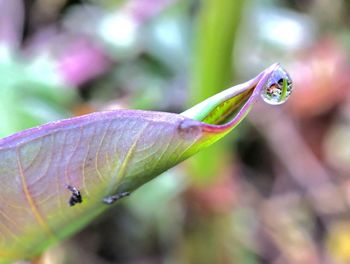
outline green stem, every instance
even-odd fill
[[[206,0],[202,2],[202,7],[199,14],[196,40],[195,45],[195,56],[193,68],[193,76],[191,89],[192,99],[191,104],[194,104],[219,92],[228,86],[232,81],[232,75],[233,71],[232,67],[233,55],[232,53],[235,41],[235,36],[241,16],[244,0]],[[218,173],[219,168],[221,167],[223,162],[221,157],[225,155],[226,150],[222,143],[208,152],[200,153],[192,162],[192,170],[193,179],[200,183],[210,182]],[[208,117],[208,123],[211,117]]]

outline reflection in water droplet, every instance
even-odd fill
[[[264,101],[269,104],[274,105],[278,105],[283,103],[287,100],[290,95],[292,91],[292,81],[289,75],[283,68],[279,67],[272,73],[272,74],[265,85],[262,91],[261,95]]]

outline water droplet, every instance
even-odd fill
[[[274,105],[278,105],[283,103],[287,100],[290,95],[292,91],[292,81],[289,75],[282,67],[278,67],[272,74],[265,85],[262,91],[261,95],[264,101],[269,104]]]

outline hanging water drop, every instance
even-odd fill
[[[283,103],[287,100],[290,95],[292,91],[292,81],[289,75],[282,67],[278,67],[271,75],[267,82],[266,83],[261,93],[261,95],[264,101],[269,104],[274,105],[278,105]]]

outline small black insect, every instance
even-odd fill
[[[72,194],[69,200],[69,204],[70,206],[74,206],[77,203],[82,203],[82,197],[80,192],[76,187],[69,185],[67,185],[67,189],[72,192]]]

